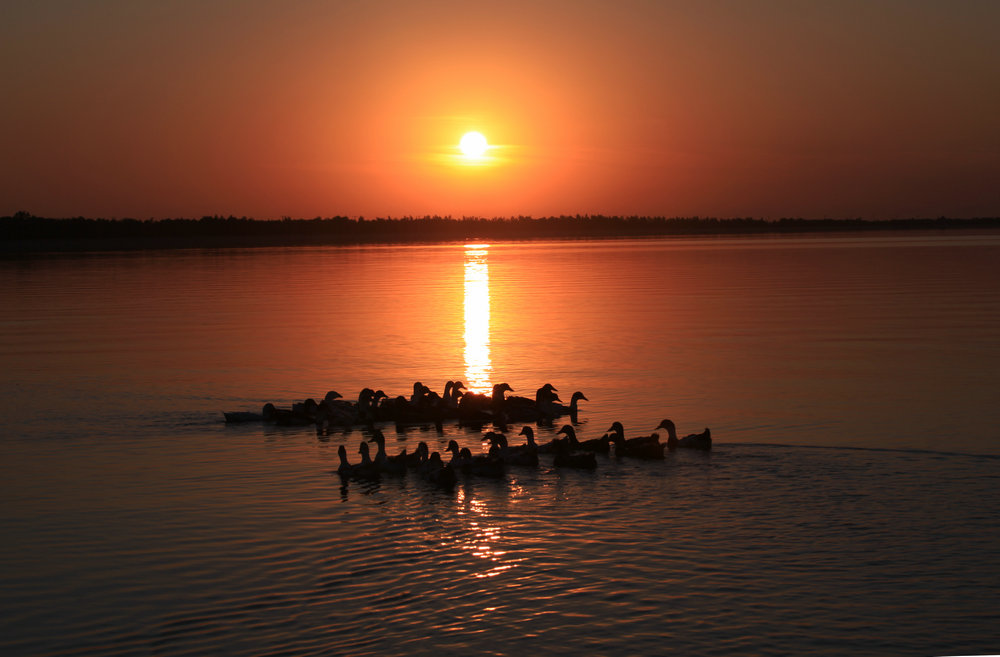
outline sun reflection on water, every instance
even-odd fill
[[[474,392],[487,393],[491,391],[492,368],[490,358],[490,304],[488,256],[489,244],[470,244],[465,246],[464,315],[464,326],[466,381],[467,389]]]
[[[484,562],[486,569],[472,574],[478,579],[494,577],[517,566],[517,559],[511,559],[505,550],[498,548],[502,538],[500,525],[491,519],[484,501],[460,492],[458,496],[460,503],[464,502],[463,508],[458,509],[456,515],[464,520],[466,536],[459,541],[459,547]]]

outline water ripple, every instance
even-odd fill
[[[603,461],[597,474],[514,468],[503,481],[463,480],[453,493],[434,490],[413,477],[346,485],[330,475],[328,456],[305,442],[285,444],[278,453],[190,441],[116,456],[125,463],[144,463],[152,450],[162,460],[187,463],[182,477],[123,469],[116,489],[71,500],[55,489],[36,501],[34,511],[4,514],[8,543],[1,553],[5,576],[2,628],[5,651],[49,655],[126,654],[498,654],[662,653],[779,655],[792,652],[904,654],[988,650],[1000,607],[1000,564],[989,556],[1000,541],[995,459],[920,452],[808,449],[758,445],[723,446],[714,454],[676,454],[661,463]],[[224,457],[231,477],[206,464]]]

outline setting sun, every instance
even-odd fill
[[[459,143],[459,148],[465,157],[475,159],[482,158],[485,154],[489,147],[486,137],[479,132],[473,131],[463,135]]]

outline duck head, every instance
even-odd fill
[[[566,436],[566,440],[568,444],[573,445],[578,443],[578,441],[574,427],[570,425],[564,425],[560,430],[556,432],[557,435],[562,434]]]
[[[669,419],[664,419],[657,425],[656,429],[665,429],[668,434],[668,441],[671,436],[676,440],[676,431],[674,423]]]

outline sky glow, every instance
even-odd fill
[[[260,2],[84,3],[54,0],[10,5],[0,26],[0,73],[8,100],[0,111],[0,214],[22,210],[43,216],[189,217],[220,213],[258,217],[607,214],[681,216],[825,217],[994,216],[1000,212],[1000,51],[994,42],[1000,2],[907,0],[823,2],[426,2]],[[481,166],[461,166],[458,138],[474,129],[490,140]]]

